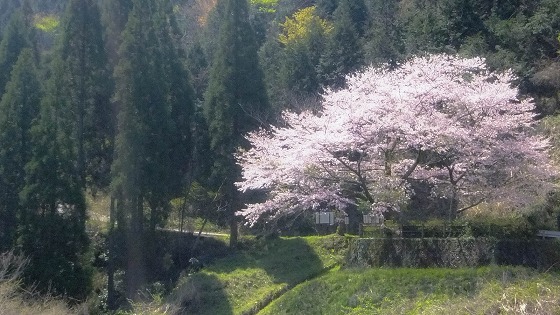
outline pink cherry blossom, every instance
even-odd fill
[[[237,158],[243,173],[243,180],[236,184],[241,191],[256,190],[266,192],[268,199],[261,203],[250,204],[238,213],[246,218],[249,224],[288,214],[325,208],[344,209],[345,205],[366,201],[377,211],[381,208],[399,209],[406,206],[413,191],[409,187],[410,181],[424,181],[434,186],[433,194],[455,201],[453,211],[461,211],[483,201],[505,202],[512,207],[523,207],[533,202],[553,187],[552,177],[558,174],[547,155],[548,141],[534,132],[534,105],[530,99],[520,99],[516,88],[511,85],[515,78],[511,72],[493,73],[487,70],[482,58],[464,58],[448,55],[432,55],[425,57],[416,57],[393,70],[371,67],[347,78],[347,88],[340,90],[327,90],[323,96],[322,109],[319,113],[284,113],[285,126],[254,132],[246,135],[253,148],[238,154]]]

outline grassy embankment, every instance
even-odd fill
[[[541,273],[522,267],[494,267],[450,269],[363,269],[336,270],[314,280],[301,284],[269,305],[258,315],[279,314],[409,314],[560,314],[560,275],[556,273]]]
[[[346,245],[346,238],[338,236],[320,237],[262,239],[248,238],[243,239],[238,250],[233,254],[214,263],[191,275],[185,275],[180,279],[176,288],[171,295],[163,299],[156,297],[156,303],[136,305],[135,312],[140,311],[144,313],[159,314],[165,313],[170,314],[253,314],[272,300],[299,283],[312,278],[341,263]]]
[[[497,314],[560,314],[560,273],[541,273],[522,267],[494,267],[447,269],[392,269],[388,268],[354,269],[335,268],[327,272],[328,268],[339,264],[344,260],[346,238],[335,236],[318,237],[263,239],[249,238],[242,240],[241,248],[234,254],[219,260],[190,275],[183,275],[175,289],[169,296],[154,295],[153,301],[135,304],[134,314],[252,314],[264,307],[258,314]]]
[[[342,262],[346,238],[334,236],[322,237],[286,238],[270,240],[246,240],[243,249],[234,255],[220,260],[198,272],[182,278],[173,293],[165,299],[159,297],[151,304],[138,304],[136,310],[146,314],[252,314],[265,307],[259,314],[435,314],[560,314],[560,274],[551,272],[541,273],[524,267],[492,267],[449,269],[429,269],[381,268],[359,269],[327,268]]]

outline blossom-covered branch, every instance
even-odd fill
[[[507,202],[512,206],[524,206],[552,187],[551,176],[557,173],[547,157],[547,140],[537,135],[534,130],[533,103],[527,99],[517,99],[517,89],[511,86],[515,78],[510,72],[494,73],[487,70],[481,57],[466,59],[448,55],[434,55],[415,58],[393,70],[382,68],[370,68],[347,78],[347,88],[338,91],[330,90],[323,95],[323,110],[317,114],[309,112],[283,114],[287,127],[274,127],[267,131],[254,132],[246,136],[253,148],[238,155],[238,162],[243,170],[243,181],[237,183],[240,191],[261,190],[267,193],[268,199],[262,203],[249,204],[240,213],[252,224],[261,218],[267,218],[324,207],[343,209],[345,204],[363,202],[369,203],[372,209],[379,209],[381,205],[395,209],[406,205],[412,192],[410,182],[422,182],[433,187],[432,193],[450,200],[450,211],[462,210],[488,199]]]

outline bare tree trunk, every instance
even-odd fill
[[[193,245],[191,249],[191,255],[194,255],[194,253],[198,245],[201,235],[206,224],[208,220],[209,219],[205,218],[201,227],[198,233]]]
[[[108,285],[107,300],[107,306],[109,310],[116,310],[117,307],[116,302],[116,295],[114,279],[115,267],[115,257],[114,259],[115,251],[114,237],[115,214],[115,198],[111,195],[109,214],[109,222],[108,245],[108,263],[107,268],[108,278],[107,287]]]
[[[238,222],[236,217],[235,214],[233,214],[230,220],[230,240],[229,245],[231,248],[235,248],[237,246],[238,240],[238,236],[239,232],[238,227]]]
[[[145,262],[144,255],[145,245],[143,223],[143,199],[141,195],[139,197],[132,199],[129,206],[133,208],[132,211],[130,226],[128,229],[127,242],[128,255],[127,260],[127,298],[134,301],[138,299],[138,293],[145,281]]]

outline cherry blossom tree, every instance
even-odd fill
[[[397,210],[406,205],[412,193],[411,183],[418,182],[430,186],[432,194],[449,201],[450,218],[484,201],[504,202],[513,207],[524,207],[553,187],[551,177],[557,173],[546,153],[548,141],[534,132],[534,106],[530,99],[519,99],[517,89],[511,85],[516,79],[510,71],[499,73],[488,71],[482,58],[467,59],[448,55],[432,55],[414,58],[394,69],[372,67],[347,78],[347,88],[338,91],[328,90],[323,96],[323,107],[320,112],[284,113],[285,125],[247,134],[252,149],[238,153],[238,163],[243,171],[243,180],[237,184],[240,191],[257,190],[267,193],[266,201],[250,204],[239,212],[250,224],[304,211],[328,208],[343,209],[349,204],[366,203],[373,211]]]

